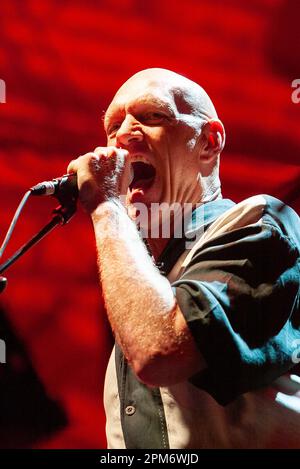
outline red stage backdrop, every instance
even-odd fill
[[[0,233],[3,237],[16,207],[26,189],[37,182],[63,174],[70,160],[106,142],[100,118],[118,87],[133,73],[147,67],[164,67],[179,72],[200,83],[211,96],[227,131],[227,145],[222,157],[223,194],[237,201],[257,193],[267,193],[283,199],[299,212],[300,206],[299,128],[300,103],[292,99],[292,81],[300,78],[299,0],[253,0],[249,2],[229,0],[142,1],[138,0],[66,1],[50,0],[2,0],[0,8],[0,78],[6,82],[6,102],[0,104],[1,207]],[[8,271],[8,286],[1,298],[0,337],[7,342],[7,364],[0,364],[0,423],[1,445],[5,447],[70,448],[104,448],[106,444],[102,394],[104,374],[113,341],[103,311],[97,280],[96,258],[92,228],[87,216],[80,210],[68,226],[59,228]],[[30,202],[21,218],[7,254],[20,245],[48,220],[56,201],[37,199]]]

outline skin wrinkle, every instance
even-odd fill
[[[80,157],[69,165],[68,172],[76,171],[80,198],[82,187],[88,182],[90,191],[82,202],[92,218],[95,233],[101,284],[108,316],[112,329],[125,355],[139,379],[152,386],[166,386],[183,380],[205,367],[204,360],[201,356],[178,305],[168,280],[159,273],[147,251],[133,222],[120,202],[121,187],[128,187],[130,158],[140,152],[147,160],[152,161],[156,169],[156,177],[152,186],[141,194],[141,199],[146,205],[152,202],[171,204],[175,202],[182,205],[186,202],[194,204],[202,203],[203,198],[215,197],[218,192],[218,180],[213,184],[210,178],[216,178],[220,149],[217,144],[208,146],[208,135],[216,136],[216,131],[212,130],[210,121],[203,127],[204,120],[217,118],[214,107],[202,88],[189,80],[174,73],[159,69],[152,69],[137,73],[125,83],[116,94],[108,108],[105,118],[105,129],[117,120],[122,119],[115,135],[108,136],[107,148],[100,147],[94,151],[99,157],[100,170],[94,171],[88,164],[89,156]],[[147,114],[161,108],[157,100],[170,107],[175,118],[164,118],[147,122]],[[149,237],[147,241],[156,260],[169,239]],[[131,199],[134,193],[129,190],[127,194],[128,209],[135,204]],[[218,132],[223,132],[221,123],[216,122]],[[198,173],[208,175],[198,181]],[[199,110],[199,102],[208,107]],[[106,164],[106,158],[110,159],[111,165]],[[122,154],[120,148],[128,151]],[[216,187],[215,194],[210,191]]]
[[[150,99],[145,97],[146,98],[140,98],[140,105],[145,105],[146,108],[148,102],[150,102],[152,107],[154,102],[155,103],[157,108],[162,111],[167,111],[170,115],[170,119],[175,119],[176,117],[174,114],[172,107],[166,103],[164,103],[153,96],[150,96]],[[108,135],[109,132],[109,128],[112,124],[116,122],[121,115],[124,114],[124,110],[119,109],[117,114],[113,112],[109,113],[109,112],[106,113],[104,117],[104,127]],[[127,104],[128,110],[130,110],[130,105]],[[125,105],[123,105],[122,108],[124,107],[125,109]],[[119,106],[121,107],[120,103]]]

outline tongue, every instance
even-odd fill
[[[152,185],[154,178],[154,177],[146,179],[141,179],[133,182],[130,187],[132,188],[130,189],[140,189],[144,190],[148,188]]]

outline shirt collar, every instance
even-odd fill
[[[186,243],[191,241],[195,237],[206,230],[210,224],[214,222],[218,217],[235,205],[235,203],[229,199],[219,199],[202,204],[194,210],[185,222],[184,233],[182,237],[178,238],[174,237],[168,243],[159,258],[156,264],[164,275],[168,274],[181,254],[183,253],[186,248]]]

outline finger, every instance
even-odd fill
[[[107,160],[112,162],[120,169],[126,167],[128,164],[129,153],[127,150],[120,148],[112,147],[108,147],[108,151]]]
[[[99,156],[107,156],[107,147],[97,147],[95,148],[93,153],[97,154]]]
[[[85,154],[80,156],[76,159],[72,160],[69,164],[67,169],[67,173],[72,173],[70,172],[77,173],[79,169],[80,168],[84,166],[88,165],[89,161],[91,160],[95,160],[99,161],[99,157],[93,152],[89,152]]]
[[[77,160],[71,160],[71,161],[68,166],[67,169],[67,174],[74,173],[76,173],[78,168],[78,165]]]
[[[94,152],[88,154],[87,162],[87,166],[92,174],[96,174],[100,171],[101,167],[100,161],[103,161],[104,155],[99,155]]]

